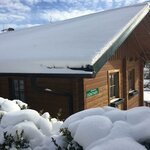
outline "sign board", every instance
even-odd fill
[[[94,88],[96,89],[91,89],[87,91],[86,92],[86,97],[90,97],[95,95],[99,93],[99,88]]]

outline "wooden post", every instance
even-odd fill
[[[124,102],[124,108],[125,110],[128,109],[128,94],[127,89],[128,91],[127,86],[127,58],[125,58],[127,57],[123,58],[122,68],[122,72],[123,86],[123,97],[125,101]]]
[[[73,94],[73,111],[74,113],[80,111],[84,109],[84,91],[83,87],[84,89],[83,84],[83,79],[81,78],[75,78],[74,80],[73,78],[72,84],[73,82],[72,86]]]
[[[143,86],[143,79],[144,81],[143,75],[144,63],[143,59],[140,59],[139,62],[140,78],[139,76],[139,105],[142,106],[143,106],[144,102],[144,98],[143,93],[144,95]]]

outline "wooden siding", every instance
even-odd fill
[[[119,94],[121,99],[122,97],[125,101],[123,105],[122,109],[129,109],[136,106],[143,105],[143,71],[144,61],[142,56],[143,54],[141,49],[137,44],[136,38],[135,35],[140,30],[135,30],[126,40],[116,52],[109,60],[101,69],[98,73],[94,79],[84,79],[84,93],[85,109],[87,108],[96,107],[100,107],[104,106],[109,105],[109,93],[108,76],[108,72],[111,70],[116,70],[116,69],[120,71],[120,86]],[[139,93],[131,97],[129,97],[128,81],[128,72],[132,69],[136,70],[135,71],[135,88],[138,92]],[[86,91],[90,89],[94,89],[95,88],[99,88],[100,93],[91,97],[86,97]]]
[[[11,91],[9,87],[9,80],[16,79],[20,79],[24,80],[25,84],[25,99],[31,109],[32,108],[38,110],[38,111],[43,110],[44,112],[47,111],[54,117],[56,117],[57,113],[58,113],[59,109],[62,109],[62,118],[65,118],[71,114],[80,110],[83,110],[84,101],[83,100],[83,80],[79,78],[75,79],[69,78],[37,78],[33,84],[32,79],[36,79],[35,78],[25,77],[19,77],[15,76],[15,77],[10,76],[8,77],[0,77],[0,96],[6,98],[11,99]],[[56,93],[47,92],[43,90],[45,89],[50,89]]]
[[[141,92],[140,87],[140,82],[143,83],[143,81],[140,81],[140,70],[139,61],[127,61],[127,65],[126,70],[123,69],[125,69],[122,61],[120,60],[112,60],[108,62],[104,65],[104,66],[99,72],[96,77],[97,78],[91,79],[85,79],[84,82],[84,94],[85,108],[98,107],[109,105],[109,95],[108,76],[108,71],[117,69],[120,70],[120,77],[119,92],[120,98],[124,98],[125,100],[124,107],[122,108],[127,109],[140,105],[140,95],[138,94],[131,97],[128,96],[128,71],[131,71],[129,70],[134,69],[135,71],[135,90],[138,90],[136,91]],[[86,91],[95,88],[99,88],[99,94],[90,97],[86,97]],[[124,82],[126,83],[123,83]]]
[[[138,92],[137,94],[133,96],[129,96],[128,92],[126,93],[128,94],[127,97],[127,101],[128,99],[127,104],[127,109],[135,107],[140,105],[140,98],[139,96],[140,86],[139,82],[140,84],[140,67],[138,59],[137,61],[132,60],[128,60],[127,63],[127,78],[128,76],[128,72],[133,69],[134,69],[135,73],[135,79],[134,77],[135,83],[135,90],[139,91]],[[128,85],[128,81],[127,83],[127,92],[128,90],[129,92]]]
[[[73,100],[73,113],[80,111],[84,109],[84,92],[83,87],[84,89],[83,83],[83,79],[81,78],[75,78],[71,80],[72,84],[72,90],[73,94],[72,92]]]
[[[84,97],[85,109],[93,107],[100,107],[109,105],[109,100],[108,95],[109,97],[108,90],[109,92],[108,88],[109,90],[108,83],[108,72],[109,70],[113,70],[116,69],[121,70],[122,69],[121,65],[122,67],[122,62],[119,60],[111,60],[107,62],[102,68],[94,79],[84,79]],[[86,97],[86,91],[91,90],[89,89],[93,89],[95,88],[99,88],[99,93],[96,95],[90,97]],[[122,82],[120,79],[120,87]],[[120,77],[122,75],[120,70]],[[120,96],[122,92],[120,89]]]
[[[9,90],[10,92],[9,83],[9,78],[7,77],[0,77],[0,96],[4,98],[9,98],[10,97],[10,93]]]

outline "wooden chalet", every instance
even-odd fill
[[[150,60],[150,7],[148,3],[143,4],[130,6],[122,8],[105,11],[76,18],[31,28],[10,32],[12,33],[2,33],[0,36],[0,96],[5,98],[14,99],[20,99],[28,103],[31,108],[47,111],[55,117],[59,109],[62,109],[63,118],[71,114],[84,109],[96,107],[100,107],[109,105],[123,109],[130,109],[130,108],[143,105],[143,68],[146,61]]]

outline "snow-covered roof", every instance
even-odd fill
[[[150,9],[148,4],[141,4],[137,5],[96,13],[76,18],[40,26],[16,31],[7,33],[0,34],[0,73],[26,73],[59,74],[69,74],[72,72],[70,68],[76,68],[75,74],[80,74],[81,72],[80,70],[84,68],[88,72],[82,71],[82,75],[83,74],[92,74],[93,72],[97,72],[112,55],[116,49],[120,46],[127,37],[146,15]]]

